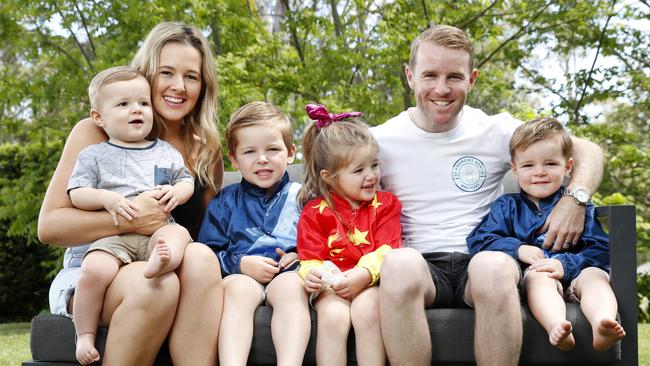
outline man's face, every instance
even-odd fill
[[[469,68],[469,53],[463,50],[444,47],[428,42],[421,42],[415,60],[415,66],[412,71],[407,65],[406,73],[409,86],[414,90],[417,106],[415,114],[412,118],[418,127],[426,131],[435,133],[449,131],[457,125],[459,115],[464,105],[468,93],[474,85],[478,72]]]

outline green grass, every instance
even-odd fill
[[[12,323],[0,324],[0,365],[19,365],[24,361],[31,359],[31,355],[29,345],[29,341],[30,323],[26,322],[24,323]]]
[[[8,323],[6,324],[0,324],[0,365],[20,365],[21,362],[31,359],[31,354],[29,348],[29,339],[30,323]],[[639,330],[639,366],[650,366],[650,323],[640,323],[638,328]]]

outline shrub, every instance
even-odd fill
[[[38,143],[0,145],[0,322],[26,320],[46,308],[49,285],[61,262],[61,250],[41,244],[38,240],[36,231],[38,215],[47,184],[56,165],[62,149],[62,142],[46,144]]]
[[[646,323],[650,322],[650,274],[644,273],[646,274],[639,274],[637,277],[637,291],[639,311],[639,322],[643,322]]]

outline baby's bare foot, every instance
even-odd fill
[[[169,247],[163,238],[157,238],[156,244],[151,253],[147,264],[144,271],[144,276],[149,279],[154,278],[166,272],[165,270],[171,258],[171,252]]]
[[[565,351],[569,351],[573,349],[575,345],[575,341],[572,332],[572,324],[568,321],[565,320],[552,326],[548,333],[550,343],[555,346],[559,349]]]
[[[76,340],[76,358],[81,365],[87,365],[99,360],[100,358],[99,352],[97,350],[94,346],[95,339],[95,335],[91,333],[85,333],[78,336]]]
[[[613,345],[625,336],[626,334],[622,326],[617,321],[610,319],[603,319],[593,330],[593,346],[595,350],[600,352],[608,350]]]

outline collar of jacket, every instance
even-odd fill
[[[262,188],[255,185],[249,182],[242,177],[241,184],[245,191],[255,196],[262,197],[271,197],[275,195],[283,189],[289,182],[289,176],[286,170],[283,176],[277,184],[268,189]]]

